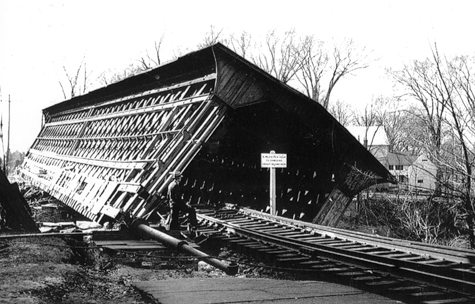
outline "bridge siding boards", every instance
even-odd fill
[[[58,183],[53,186],[44,177],[36,180],[54,195],[60,197],[64,202],[83,214],[96,220],[103,218],[96,206],[102,204],[119,208],[140,204],[138,196],[114,195],[118,185],[123,184],[118,188],[127,192],[135,192],[131,189],[140,189],[141,173],[155,163],[158,156],[150,142],[163,149],[171,145],[179,150],[182,146],[179,142],[188,138],[177,133],[194,131],[184,129],[199,124],[189,118],[196,116],[192,109],[196,103],[211,103],[208,92],[197,97],[187,95],[190,91],[190,85],[175,93],[176,97],[175,101],[168,100],[167,106],[151,106],[142,109],[138,107],[148,104],[149,96],[144,96],[128,105],[108,105],[114,108],[98,112],[106,116],[101,120],[95,115],[79,114],[92,111],[81,111],[75,114],[65,114],[69,119],[73,119],[72,123],[55,114],[52,127],[48,121],[29,152],[26,164],[32,172],[36,168],[48,171],[44,176],[50,179],[59,172]],[[98,182],[98,178],[105,183],[109,191],[103,192],[95,191],[89,196],[89,190],[94,189],[91,185]],[[76,138],[69,140],[76,143],[72,149],[61,149],[65,142],[63,137],[72,135]],[[154,121],[155,126],[159,125],[161,133],[151,135],[151,131],[157,131],[146,127],[145,121]],[[81,197],[77,195],[78,184],[85,183],[84,189],[87,193]],[[202,94],[205,87],[205,83],[199,83],[199,87],[193,92]],[[165,164],[168,160],[162,154],[160,160]],[[82,136],[70,130],[83,130]],[[131,182],[137,185],[132,188],[126,184]],[[114,209],[103,210],[110,215]],[[45,140],[50,134],[55,137]],[[91,122],[97,126],[87,126]],[[55,166],[51,166],[51,161],[55,161]],[[113,179],[121,179],[119,184]],[[173,156],[173,152],[165,155]],[[158,117],[156,111],[161,111]],[[91,207],[90,201],[95,202]],[[204,113],[200,117],[207,117]],[[144,151],[149,153],[140,155]],[[69,175],[75,177],[70,180]],[[208,85],[210,91],[213,88]],[[71,142],[67,148],[71,148]]]
[[[325,210],[326,214],[319,213],[319,221],[334,225],[355,193],[371,184],[393,180],[388,171],[367,151],[320,105],[272,77],[220,44],[189,54],[155,69],[61,103],[43,110],[45,123],[27,155],[23,172],[35,183],[91,219],[101,222],[117,215],[120,208],[135,216],[147,218],[159,207],[160,198],[170,180],[169,172],[178,169],[186,172],[184,197],[193,202],[216,204],[231,202],[259,206],[267,203],[268,172],[260,168],[260,154],[272,149],[289,154],[289,168],[279,171],[279,205],[297,215],[315,216],[318,210]],[[372,175],[372,180],[359,181],[358,176]],[[335,202],[328,201],[329,193],[341,193],[330,196]],[[330,181],[333,174],[337,183]]]

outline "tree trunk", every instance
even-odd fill
[[[470,249],[475,249],[475,230],[474,232],[475,226],[474,219],[475,219],[473,214],[470,210],[467,216],[467,220],[469,232],[469,241]],[[468,203],[471,205],[469,201]]]

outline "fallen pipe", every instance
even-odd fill
[[[182,252],[199,257],[199,259],[205,262],[210,265],[215,267],[223,271],[229,275],[233,275],[237,274],[238,269],[238,265],[232,262],[228,264],[218,259],[212,257],[196,249],[191,246],[185,241],[177,239],[165,233],[159,231],[150,227],[146,221],[142,219],[135,219],[129,226],[132,231],[139,235],[143,237],[148,237],[152,239],[156,240],[165,245],[171,247],[176,248],[180,252]]]

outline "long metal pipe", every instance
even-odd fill
[[[229,264],[222,261],[218,259],[212,257],[196,249],[191,246],[185,241],[177,239],[167,234],[152,228],[148,224],[145,220],[141,219],[136,219],[131,223],[130,227],[134,232],[141,236],[151,238],[160,242],[167,246],[175,248],[179,251],[183,252],[199,257],[199,259],[205,262],[210,265],[215,267],[223,271],[229,275],[233,275],[237,274],[238,269],[238,265],[232,262]]]

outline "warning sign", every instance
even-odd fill
[[[267,153],[261,153],[261,167],[264,168],[286,168],[287,166],[287,154]]]

